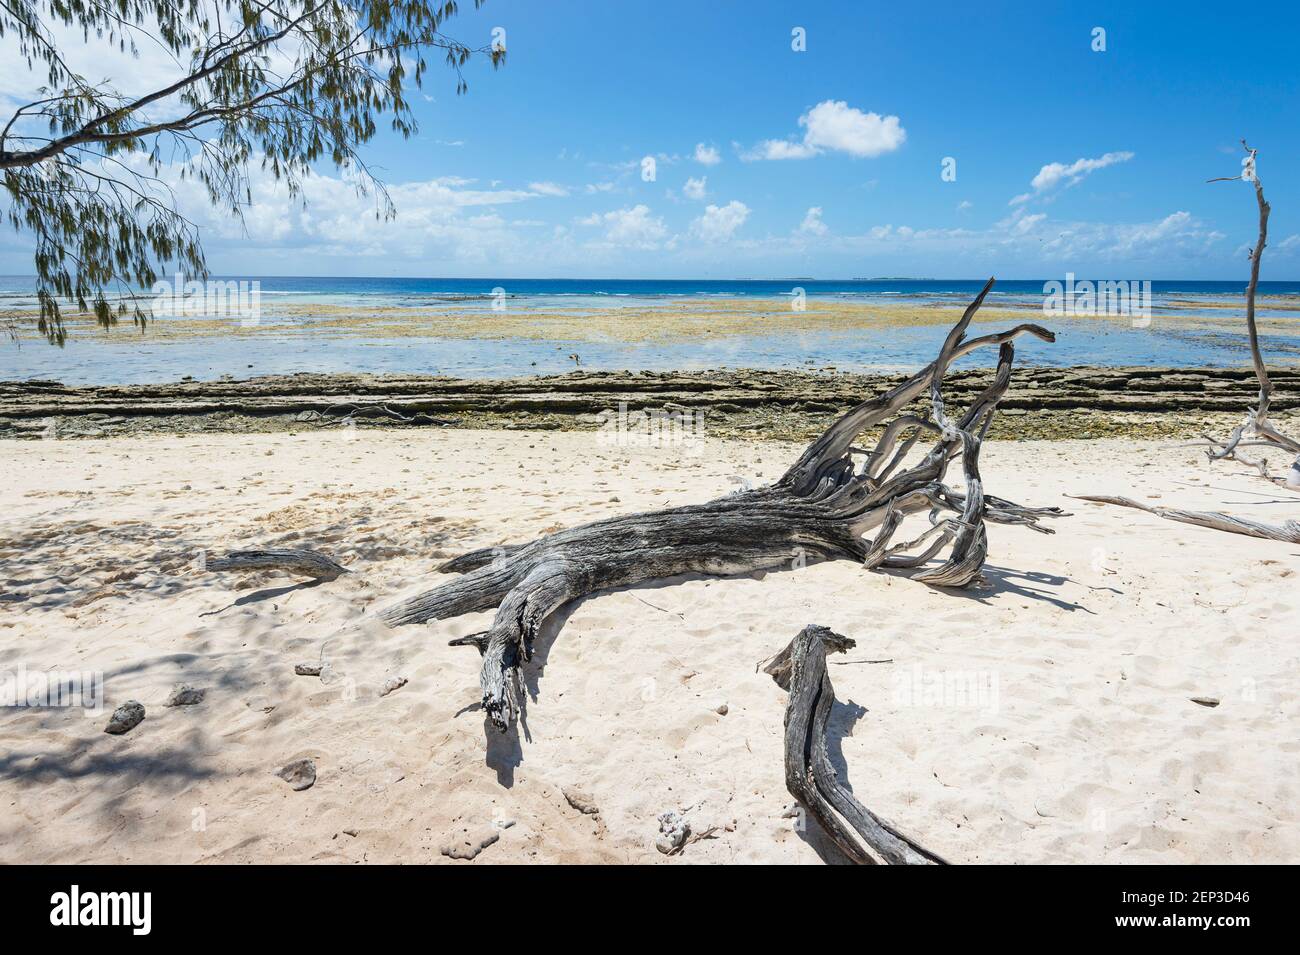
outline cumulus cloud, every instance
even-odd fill
[[[633,207],[614,210],[601,214],[594,214],[578,221],[583,225],[604,227],[604,240],[609,244],[633,248],[648,249],[656,248],[668,235],[668,230],[661,217],[652,216],[650,208],[642,203]]]
[[[85,35],[79,26],[62,24],[56,20],[44,24],[42,31],[59,51],[67,68],[95,85],[112,86],[129,98],[169,87],[189,72],[161,43],[140,42],[136,52],[124,51],[107,38],[92,33]],[[16,33],[7,33],[0,41],[0,60],[13,66],[0,71],[0,107],[7,115],[18,106],[43,98],[41,91],[48,81],[42,69],[29,70],[16,68],[22,60]],[[159,108],[174,104],[176,99],[170,97],[154,105]]]
[[[1126,162],[1134,157],[1134,153],[1129,151],[1117,151],[1108,153],[1096,158],[1081,158],[1070,164],[1055,162],[1044,165],[1031,181],[1032,192],[1018,195],[1011,200],[1010,205],[1022,204],[1030,199],[1047,193],[1064,183],[1065,188],[1075,185],[1093,172],[1116,164]]]
[[[706,187],[707,177],[702,177],[696,178],[692,177],[688,178],[683,188],[683,194],[689,199],[699,201],[704,199],[707,194]]]
[[[827,234],[828,228],[822,220],[823,207],[815,206],[809,208],[799,227],[801,233],[821,236]]]
[[[876,225],[854,233],[812,233],[796,230],[792,233],[753,239],[737,237],[727,247],[734,257],[751,262],[772,262],[772,269],[815,251],[818,261],[851,264],[869,258],[880,263],[914,264],[919,261],[959,262],[970,268],[1004,268],[1008,263],[1031,264],[1043,274],[1109,273],[1120,279],[1149,274],[1152,264],[1171,260],[1206,261],[1223,257],[1225,236],[1181,210],[1147,222],[1119,223],[1053,220],[1045,214],[1018,212],[986,228],[931,228],[889,224]]]
[[[864,112],[842,101],[826,100],[811,108],[799,118],[798,124],[805,129],[802,141],[791,139],[769,139],[742,153],[741,158],[746,161],[764,160],[807,159],[827,151],[842,152],[860,158],[874,157],[899,149],[906,139],[906,133],[898,116],[883,116],[874,112]]]
[[[736,231],[748,218],[751,210],[744,203],[734,200],[721,207],[711,204],[706,207],[703,214],[692,222],[690,231],[693,236],[705,242],[720,242],[730,240]]]
[[[1040,223],[1046,219],[1046,215],[1041,213],[1028,215],[1017,217],[1011,225],[1012,231],[1017,235],[1022,235],[1031,231]]]
[[[719,150],[715,147],[701,142],[696,145],[693,157],[696,162],[708,166],[719,164],[722,160]]]
[[[763,141],[741,154],[741,160],[748,162],[762,160],[804,159],[819,155],[819,150],[804,143],[773,139]]]

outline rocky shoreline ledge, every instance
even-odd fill
[[[709,435],[802,439],[821,431],[829,419],[865,396],[881,392],[904,379],[905,375],[843,373],[825,369],[817,372],[739,370],[692,372],[577,372],[558,376],[487,380],[401,375],[304,374],[162,384],[73,387],[50,381],[0,382],[0,438],[82,438],[157,433],[301,431],[310,428],[434,427],[595,430],[620,411],[687,414]],[[1236,422],[1254,401],[1257,387],[1250,369],[1018,367],[991,436],[997,438],[1041,439],[1128,436],[1194,437]],[[1274,370],[1274,409],[1280,419],[1300,415],[1300,368]],[[950,372],[944,388],[949,400],[960,406],[986,385],[989,369]]]

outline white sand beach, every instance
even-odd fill
[[[0,670],[103,672],[105,711],[18,706],[0,712],[0,862],[450,862],[442,847],[488,832],[500,836],[472,862],[815,862],[834,857],[817,831],[798,832],[781,767],[784,693],[755,665],[780,650],[805,623],[823,623],[858,642],[830,671],[837,697],[831,749],[861,802],[954,863],[1282,863],[1300,858],[1300,687],[1300,548],[1173,523],[1140,512],[1067,500],[1066,494],[1123,494],[1150,503],[1225,510],[1279,522],[1293,512],[1296,493],[1272,488],[1239,464],[1208,464],[1199,450],[1120,441],[987,443],[981,463],[987,491],[1025,504],[1067,507],[1052,536],[992,525],[986,589],[952,594],[842,561],[732,579],[698,578],[592,596],[548,625],[532,665],[523,742],[486,732],[478,703],[478,654],[446,640],[486,628],[490,613],[395,630],[367,627],[329,638],[398,594],[438,583],[432,568],[451,555],[618,513],[703,500],[778,477],[799,450],[793,445],[708,439],[702,448],[611,448],[589,433],[427,430],[185,436],[3,443],[0,489]],[[352,574],[314,587],[278,573],[195,572],[197,553],[275,545],[315,547],[346,563]],[[677,809],[701,837],[670,858],[654,849],[657,814]],[[103,732],[111,709],[131,698],[145,704],[146,719],[122,737]],[[297,792],[271,771],[301,756],[315,759],[316,784]],[[207,690],[198,706],[162,706],[178,682]],[[580,789],[599,811],[584,815],[564,797]],[[293,673],[302,662],[328,663],[325,679]],[[386,678],[409,682],[381,697]]]

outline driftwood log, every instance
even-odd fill
[[[346,568],[327,556],[311,549],[267,549],[233,551],[221,557],[204,557],[203,568],[208,571],[281,570],[324,581],[330,581],[348,572]]]
[[[827,723],[835,698],[826,663],[828,652],[842,653],[855,646],[854,641],[822,626],[809,624],[764,669],[789,695],[785,715],[784,762],[787,788],[850,860],[858,864],[946,864],[942,858],[927,850],[866,809],[839,779],[827,753]]]
[[[1202,441],[1209,446],[1206,454],[1211,461],[1226,459],[1238,461],[1256,469],[1262,477],[1274,484],[1300,490],[1300,442],[1284,434],[1273,425],[1269,417],[1273,388],[1259,341],[1256,318],[1256,296],[1262,254],[1267,242],[1268,222],[1271,208],[1265,197],[1257,166],[1257,151],[1242,140],[1246,155],[1241,176],[1221,177],[1210,181],[1245,181],[1253,185],[1258,209],[1258,237],[1250,256],[1251,270],[1245,297],[1245,316],[1252,362],[1259,389],[1256,405],[1224,441],[1206,435]],[[1241,518],[1221,512],[1189,511],[1183,509],[1145,506],[1125,496],[1078,496],[1092,502],[1136,508],[1166,519],[1254,537],[1290,543],[1300,542],[1300,523],[1292,521],[1277,525]],[[1249,458],[1240,452],[1247,446],[1281,451],[1295,459],[1285,475],[1272,475],[1266,459]]]
[[[847,558],[871,568],[893,567],[933,586],[964,587],[978,579],[987,550],[985,521],[1016,524],[1051,533],[1037,524],[1040,517],[1060,514],[1059,508],[1027,508],[984,493],[978,466],[981,439],[1010,380],[1014,338],[1024,332],[1052,342],[1052,332],[1028,323],[1000,333],[966,339],[966,330],[993,283],[991,278],[947,336],[935,361],[899,385],[850,409],[813,442],[778,481],[769,486],[737,492],[709,502],[611,518],[556,532],[526,544],[482,549],[454,559],[439,569],[463,576],[381,610],[377,619],[393,627],[497,608],[490,630],[452,642],[477,647],[483,655],[480,679],[484,712],[493,726],[505,732],[518,716],[519,666],[529,658],[542,621],[562,605],[597,591],[693,573],[724,575],[774,568],[802,555],[808,560]],[[953,361],[983,346],[1001,346],[995,378],[959,417],[950,417],[941,394],[944,375]],[[892,537],[908,514],[929,512],[930,527],[914,541],[891,546]],[[934,444],[918,463],[903,468],[905,458],[922,436],[933,436]],[[965,487],[959,491],[944,483],[948,464],[960,457]],[[885,425],[873,451],[854,446],[860,433]],[[929,389],[930,413],[898,414]],[[926,566],[946,545],[952,545],[945,560]]]

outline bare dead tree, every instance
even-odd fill
[[[1259,385],[1258,403],[1224,441],[1206,435],[1203,441],[1210,446],[1206,453],[1211,461],[1226,459],[1235,460],[1254,468],[1267,480],[1279,485],[1300,490],[1300,442],[1280,432],[1269,419],[1272,386],[1259,342],[1256,318],[1256,296],[1262,254],[1267,242],[1268,221],[1271,208],[1265,197],[1257,166],[1257,150],[1250,147],[1243,138],[1242,144],[1247,154],[1241,175],[1234,177],[1219,177],[1208,181],[1245,181],[1253,184],[1259,212],[1259,228],[1257,241],[1250,254],[1251,271],[1246,293],[1246,323],[1253,366]],[[1203,512],[1143,505],[1127,497],[1109,496],[1078,496],[1081,500],[1137,508],[1167,519],[1255,537],[1292,543],[1300,542],[1300,523],[1291,520],[1277,526],[1218,512]],[[1271,474],[1266,459],[1251,459],[1239,453],[1242,447],[1272,448],[1296,457],[1285,477]]]
[[[1000,333],[965,339],[966,330],[994,282],[991,278],[947,336],[935,361],[887,393],[859,403],[828,428],[775,483],[703,503],[610,518],[550,534],[529,543],[484,549],[451,560],[439,569],[463,576],[381,610],[376,618],[390,628],[497,608],[490,630],[452,641],[452,645],[475,646],[483,656],[480,678],[483,708],[490,723],[503,732],[515,722],[519,706],[519,667],[530,657],[541,623],[562,605],[598,591],[693,573],[725,575],[778,567],[794,559],[854,559],[870,569],[890,567],[934,586],[962,588],[978,580],[987,551],[986,521],[1013,524],[1050,534],[1038,519],[1063,513],[1057,508],[1026,508],[984,492],[978,464],[981,441],[1008,386],[1014,354],[1012,340],[1024,332],[1051,342],[1054,334],[1038,325],[1024,324]],[[952,361],[989,344],[1001,346],[994,380],[959,418],[948,414],[942,395],[943,378]],[[929,512],[929,528],[914,540],[894,545],[890,541],[908,514]],[[926,434],[937,440],[918,464],[903,468],[908,452]],[[960,457],[965,487],[958,491],[944,482],[949,462]],[[871,452],[854,446],[859,434],[886,424]],[[929,388],[930,411],[897,415]],[[928,563],[950,544],[948,555],[936,565]]]
[[[1268,221],[1271,208],[1265,197],[1257,166],[1257,152],[1242,139],[1242,144],[1247,153],[1242,174],[1236,177],[1220,177],[1209,181],[1245,181],[1253,184],[1259,212],[1259,229],[1257,242],[1250,254],[1251,271],[1246,293],[1246,319],[1252,362],[1259,385],[1258,403],[1224,442],[1205,437],[1212,447],[1207,453],[1211,460],[1234,459],[1260,469],[1262,475],[1276,483],[1300,488],[1300,442],[1278,431],[1269,420],[1269,410],[1272,393],[1272,386],[1260,346],[1256,320],[1256,295],[1262,254],[1266,244]],[[1238,450],[1244,442],[1251,446],[1274,448],[1296,456],[1287,478],[1276,478],[1269,475],[1266,465],[1240,456]]]

